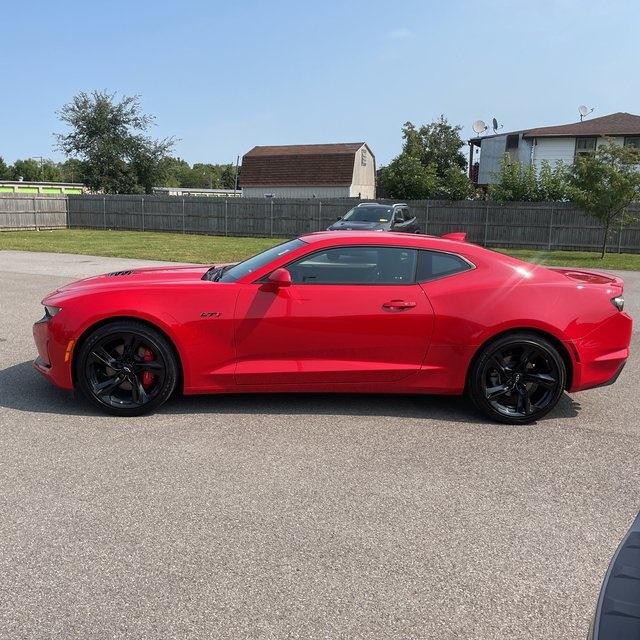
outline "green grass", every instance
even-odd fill
[[[532,263],[553,266],[580,267],[607,270],[617,270],[640,271],[640,254],[608,253],[602,259],[600,252],[558,251],[552,252],[546,251],[499,249],[504,253]]]
[[[51,231],[0,232],[0,250],[12,250],[76,254],[210,264],[216,262],[231,262],[238,261],[282,242],[284,239],[243,238],[128,231],[57,230]]]
[[[264,238],[243,238],[128,231],[57,230],[51,231],[0,232],[0,250],[13,250],[77,254],[211,264],[217,262],[231,262],[238,261],[280,243],[284,239]],[[528,250],[500,250],[505,253],[536,264],[592,268],[608,270],[627,270],[640,271],[640,254],[626,254],[608,253],[603,260],[598,252],[555,252]]]

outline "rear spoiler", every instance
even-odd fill
[[[466,232],[452,232],[454,233],[449,233],[441,236],[442,238],[456,241],[465,242],[466,240]]]

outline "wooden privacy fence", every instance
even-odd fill
[[[66,195],[0,194],[0,231],[31,229],[55,229],[67,227],[68,202]]]
[[[185,197],[175,196],[104,196],[100,195],[56,196],[17,196],[12,194],[0,196],[0,230],[27,228],[78,228],[153,231],[231,236],[280,237],[286,238],[324,229],[360,201],[356,199],[314,200]],[[602,245],[603,231],[599,221],[584,214],[572,203],[514,203],[504,206],[488,201],[413,201],[408,203],[418,218],[423,232],[435,235],[466,230],[470,242],[492,247],[598,251]],[[618,228],[612,230],[608,246],[610,251],[640,253],[640,223]],[[640,217],[640,206],[631,211]]]

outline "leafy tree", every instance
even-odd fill
[[[439,179],[443,179],[448,169],[455,168],[464,171],[467,166],[467,160],[462,152],[463,142],[460,136],[461,125],[454,126],[448,123],[447,119],[442,114],[439,119],[427,125],[423,125],[418,129],[410,122],[406,122],[402,129],[404,141],[403,152],[419,159],[424,166],[434,165],[436,174]]]
[[[519,161],[512,160],[508,154],[504,154],[500,163],[500,171],[494,175],[497,179],[497,183],[489,185],[489,192],[492,198],[501,203],[512,201],[522,202],[527,201],[559,201],[568,199],[568,187],[567,168],[564,163],[559,162],[552,168],[548,161],[543,161],[538,172],[534,164],[529,164],[525,166]]]
[[[26,181],[42,181],[42,172],[40,163],[34,159],[17,159],[11,169],[11,179],[18,180],[21,178]]]
[[[401,130],[404,140],[402,153],[387,167],[382,168],[379,182],[383,189],[395,195],[389,196],[405,199],[412,199],[414,193],[419,192],[422,198],[466,199],[474,195],[473,185],[465,173],[467,162],[462,150],[463,142],[460,136],[461,126],[452,126],[442,114],[439,119],[418,128],[411,122],[406,122]],[[411,171],[405,178],[399,174],[399,169]],[[408,161],[410,157],[421,165],[422,171],[418,170],[417,163]],[[400,191],[403,184],[408,188],[406,192]]]
[[[547,160],[542,160],[537,180],[537,190],[539,201],[563,201],[569,199],[568,166],[561,160],[556,162],[554,166]]]
[[[221,179],[222,187],[226,189],[236,189],[239,182],[240,171],[240,167],[238,167],[236,179],[236,166],[232,164],[228,164],[222,166]]]
[[[160,141],[153,140],[144,134],[154,122],[154,117],[140,112],[139,96],[125,97],[119,102],[114,102],[115,94],[95,91],[91,94],[82,92],[73,98],[72,102],[63,106],[58,115],[61,121],[70,127],[71,132],[67,134],[56,134],[57,148],[67,155],[83,161],[85,183],[93,191],[102,191],[108,193],[128,193],[143,190],[148,192],[158,169],[157,165],[175,144],[175,138],[171,137]]]
[[[192,170],[193,175],[194,187],[208,189],[220,188],[221,182],[219,174],[215,165],[209,164],[195,163]]]
[[[435,173],[435,167],[432,165],[425,167],[418,158],[403,152],[398,156],[387,166],[382,168],[378,173],[378,180],[387,197],[399,199],[419,200],[428,199],[435,190],[437,182],[437,177]]]
[[[0,180],[9,180],[11,179],[10,174],[10,167],[5,163],[4,159],[0,156]]]
[[[632,202],[637,200],[640,194],[640,173],[638,169],[640,162],[640,152],[633,147],[616,145],[611,142],[601,146],[592,154],[577,157],[569,173],[570,193],[572,199],[587,213],[600,220],[603,226],[603,240],[601,257],[604,258],[610,230],[614,223],[625,224],[632,223],[636,219],[628,215],[627,208]]]
[[[74,158],[70,158],[62,163],[58,164],[58,168],[60,172],[60,181],[71,183],[84,183],[84,178],[85,170],[83,162]]]
[[[476,189],[467,175],[460,169],[453,166],[445,170],[443,175],[437,182],[435,191],[431,197],[438,199],[453,200],[461,200],[474,199],[479,197],[477,190],[484,198],[484,193]]]
[[[167,156],[160,161],[160,169],[163,175],[162,186],[169,187],[186,187],[185,183],[190,175],[192,170],[190,165],[184,160]]]

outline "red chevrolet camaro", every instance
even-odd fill
[[[293,239],[236,265],[139,268],[102,275],[71,283],[44,298],[45,316],[33,326],[38,351],[35,368],[62,389],[78,389],[93,403],[108,413],[124,416],[138,415],[159,408],[178,387],[184,394],[268,392],[467,394],[478,409],[493,420],[520,425],[539,419],[553,409],[564,391],[574,392],[613,383],[628,359],[633,320],[623,311],[623,281],[615,276],[573,269],[554,269],[537,266],[464,242],[462,233],[442,238],[404,234],[365,232],[320,232]]]

